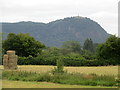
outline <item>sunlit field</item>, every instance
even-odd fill
[[[94,73],[100,75],[113,75],[117,76],[118,74],[118,66],[102,66],[98,67],[65,67],[63,68],[69,72],[73,72],[74,73],[75,72],[89,74]],[[31,71],[41,73],[47,72],[53,69],[55,66],[40,65],[18,65],[18,70],[23,71]],[[3,66],[0,66],[1,69],[3,69]]]
[[[30,82],[16,81],[3,80],[3,82],[1,83],[3,83],[2,87],[5,88],[115,88],[117,87],[112,87],[98,86],[91,86],[77,85],[73,85],[59,84],[47,82]]]
[[[118,74],[118,66],[102,66],[100,67],[65,67],[64,69],[68,71],[69,72],[73,72],[74,73],[75,72],[89,74],[94,73],[100,75],[113,75],[117,76]],[[40,65],[19,65],[18,68],[18,70],[23,71],[30,71],[44,73],[42,72],[47,72],[53,69],[55,66]],[[1,68],[3,68],[2,65]]]
[[[3,88],[113,88],[115,87],[111,87],[95,86],[89,86],[73,85],[59,84],[47,82],[31,82],[17,81],[3,80],[3,85],[2,83]],[[103,66],[99,67],[65,67],[64,69],[71,73],[77,72],[79,73],[90,74],[94,74],[92,73],[99,75],[112,75],[117,76],[118,74],[118,66]],[[55,66],[39,65],[18,65],[18,71],[29,71],[41,73],[44,73],[52,70]],[[3,69],[3,66],[0,66],[1,69]]]

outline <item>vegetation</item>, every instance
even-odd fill
[[[117,77],[117,73],[115,76],[115,70],[117,71],[117,67],[116,69],[114,69],[112,65],[112,67],[76,67],[78,68],[74,67],[64,67],[69,71],[66,73],[51,73],[51,72],[52,69],[49,68],[53,68],[50,66],[19,66],[19,67],[18,71],[3,71],[3,80],[7,81],[10,80],[14,80],[10,82],[17,81],[25,81],[30,82],[27,84],[29,85],[29,83],[31,83],[31,87],[33,87],[33,84],[36,85],[35,82],[37,83],[38,82],[50,82],[48,83],[46,83],[46,86],[50,85],[48,84],[51,82],[55,83],[59,83],[61,85],[66,85],[63,87],[66,87],[70,85],[73,85],[69,87],[69,88],[73,86],[74,85],[91,85],[86,87],[96,86],[97,87],[98,85],[100,89],[101,87],[106,86],[108,86],[105,88],[109,87],[109,88],[113,87],[117,87],[119,80],[115,77]],[[4,87],[8,86],[10,87],[12,87],[11,85],[14,83],[10,83],[10,84],[10,86],[9,85],[9,84],[5,85],[4,86]],[[37,84],[36,88],[41,87],[41,88],[45,86],[43,85],[41,83],[41,86],[38,86]],[[77,73],[80,70],[81,70],[84,69],[82,72],[85,71],[84,73]],[[93,71],[94,70],[96,70],[95,73],[92,73]],[[24,83],[26,82],[19,82],[20,84]],[[100,73],[99,73],[96,72],[98,71],[100,71]],[[15,86],[18,87],[20,86],[16,86],[16,84],[15,83]],[[76,70],[78,71],[77,72],[74,71]],[[51,88],[54,86],[50,86]],[[43,71],[47,70],[46,72]],[[51,71],[47,71],[49,70]],[[104,71],[105,69],[105,73]],[[4,85],[5,83],[6,83],[5,81]]]
[[[71,52],[78,53],[82,53],[81,46],[79,42],[77,41],[72,41],[74,40],[70,41],[63,42],[62,49],[61,50],[63,54],[67,54]]]
[[[33,37],[29,36],[29,34],[25,34],[19,33],[21,34],[16,34],[10,33],[7,38],[7,39],[3,41],[3,47],[4,51],[11,50],[15,50],[17,55],[19,55],[18,62],[19,65],[57,65],[56,61],[61,60],[63,61],[65,66],[102,66],[113,65],[117,65],[120,63],[119,60],[120,56],[119,54],[120,44],[120,40],[119,38],[115,36],[111,36],[105,43],[98,45],[100,44],[93,43],[92,39],[86,39],[83,46],[82,47],[78,41],[69,41],[63,42],[63,44],[60,48],[54,47],[46,47],[45,49],[45,45],[42,44],[34,39]],[[97,50],[96,48],[97,46]]]
[[[38,41],[37,41],[32,37],[28,34],[19,33],[21,34],[19,34],[9,33],[6,40],[3,41],[3,45],[4,51],[5,52],[8,50],[15,50],[17,55],[22,56],[22,57],[25,56],[26,57],[30,55],[32,56],[36,56],[41,53],[41,49],[45,47],[46,46],[42,44]]]
[[[2,30],[6,35],[4,35],[3,39],[6,39],[6,36],[9,33],[13,32],[17,34],[18,33],[28,33],[32,36],[37,40],[41,41],[42,42],[47,46],[52,47],[57,47],[61,46],[63,41],[70,41],[72,40],[77,41],[81,43],[82,46],[83,44],[85,39],[90,38],[92,39],[94,43],[100,43],[105,42],[109,35],[99,24],[92,20],[88,18],[84,17],[80,17],[76,16],[78,17],[69,17],[62,19],[56,20],[48,23],[30,22],[25,22],[9,23],[2,23]]]
[[[94,52],[94,50],[93,41],[90,39],[86,39],[84,43],[83,49],[86,50],[91,51],[89,52]]]
[[[57,62],[57,67],[54,67],[54,69],[52,71],[53,74],[57,73],[61,73],[61,74],[65,72],[64,69],[64,63],[62,59],[58,59]]]
[[[44,73],[29,72],[21,71],[3,71],[3,79],[11,80],[22,81],[29,81],[44,82],[51,82],[63,84],[78,85],[85,85],[98,86],[96,85],[103,86],[117,86],[118,81],[116,80],[115,80],[114,76],[109,76],[103,75],[99,76],[95,74],[89,74],[89,75],[77,73],[64,73],[62,74],[58,73],[60,74],[56,73],[58,74]]]
[[[3,83],[2,86],[4,88],[116,88],[118,87],[113,87],[103,86],[99,87],[101,86],[92,86],[78,85],[72,85],[60,84],[48,82],[36,82],[32,81],[34,82],[30,81],[32,82],[18,81],[4,80],[1,82]]]
[[[112,36],[109,38],[108,39],[105,43],[99,45],[97,49],[97,58],[100,60],[102,61],[100,62],[105,61],[110,65],[112,64],[113,65],[120,64],[120,59],[119,61],[120,57],[120,53],[119,55],[120,51],[120,38],[119,38],[115,36]]]
[[[34,71],[21,70],[19,69],[15,71],[10,71],[4,70],[2,74],[3,74],[3,79],[6,80],[24,81],[41,82],[49,82],[62,84],[75,85],[81,85],[100,86],[113,86],[117,87],[120,82],[119,78],[116,78],[118,74],[115,75],[97,74],[95,70],[95,74],[88,71],[87,72],[86,74],[76,69],[76,72],[70,72],[70,71],[66,69],[69,67],[63,67],[65,66],[102,66],[115,65],[119,65],[120,63],[119,59],[120,57],[120,50],[119,52],[120,46],[120,38],[116,37],[117,36],[112,36],[107,39],[105,43],[99,44],[93,42],[91,38],[87,38],[84,42],[84,44],[81,44],[78,39],[78,36],[77,39],[77,41],[72,40],[74,39],[69,39],[73,41],[65,41],[61,47],[47,47],[43,44],[40,42],[36,40],[28,34],[19,33],[21,34],[19,34],[9,33],[6,40],[3,41],[3,52],[5,52],[8,50],[15,50],[17,55],[19,56],[18,59],[18,64],[21,65],[56,65],[55,67],[50,69],[49,71],[45,72],[45,68],[43,69],[44,73],[38,72],[32,68]],[[78,22],[78,17],[76,18],[66,18],[62,21],[66,21],[71,20],[74,22]],[[72,33],[71,24],[70,23],[69,29]],[[87,21],[87,23],[83,21],[86,25],[90,24]],[[78,34],[74,34],[77,36],[80,34],[81,33],[76,33]],[[100,72],[104,71],[104,69],[103,68]],[[57,23],[61,23],[61,20],[58,22]],[[50,22],[48,26],[51,26]],[[68,34],[71,36],[72,38],[72,34]],[[97,69],[97,73],[98,71],[100,69]],[[56,24],[56,21],[53,23]],[[65,35],[67,35],[66,32]],[[82,40],[84,40],[83,37]],[[75,26],[78,27],[80,26]]]
[[[97,66],[90,66],[92,67],[84,66],[81,67],[67,66],[68,67],[64,66],[64,70],[68,72],[69,73],[79,73],[90,74],[94,73],[98,75],[109,75],[107,76],[112,75],[110,76],[114,75],[112,76],[118,76],[118,66],[101,66],[95,67]],[[32,72],[45,73],[53,70],[56,66],[44,65],[18,65],[18,71],[23,71]],[[2,65],[1,67],[0,65],[0,69],[3,69]]]

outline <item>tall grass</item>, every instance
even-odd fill
[[[50,73],[38,73],[34,72],[18,71],[3,71],[3,79],[11,80],[24,81],[34,81],[39,82],[43,81],[47,82],[51,82],[63,84],[78,85],[84,85],[99,86],[117,86],[117,83],[119,82],[116,81],[114,76],[110,76],[104,75],[99,76],[95,74],[88,74],[72,73],[64,73],[62,74],[58,73],[54,74]]]

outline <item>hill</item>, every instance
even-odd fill
[[[70,17],[54,21],[47,23],[42,23],[30,22],[32,21],[25,22],[9,23],[2,23],[2,29],[4,34],[5,32],[4,40],[5,38],[7,33],[21,33],[19,32],[26,33],[30,33],[31,36],[36,37],[34,38],[40,41],[48,46],[58,46],[62,45],[62,42],[68,40],[72,40],[79,41],[82,45],[86,38],[90,38],[96,43],[100,43],[105,42],[109,35],[98,23],[88,18],[84,17],[76,16],[78,17]]]

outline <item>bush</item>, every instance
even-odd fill
[[[46,51],[44,51],[44,52],[36,57],[29,56],[27,57],[19,57],[18,60],[18,64],[21,65],[57,65],[57,63],[56,63],[59,58],[62,58],[60,59],[64,62],[64,66],[104,66],[113,65],[117,65],[117,63],[114,59],[112,60],[107,60],[103,59],[99,60],[95,59],[95,58],[94,56],[88,59],[87,57],[89,56],[87,56],[81,55],[77,53],[70,53],[66,55],[56,54],[52,54]]]
[[[65,72],[64,69],[64,63],[62,59],[63,58],[59,58],[57,61],[57,67],[55,67],[52,71],[53,74],[57,73],[61,73],[61,74]]]
[[[34,63],[34,58],[33,57],[29,55],[28,57],[18,57],[18,65],[28,65],[32,64],[33,61]]]
[[[19,57],[18,60],[18,65],[56,65],[56,60],[59,58],[56,56],[50,56],[43,54],[40,55],[36,57],[30,57],[32,56],[26,57]]]

